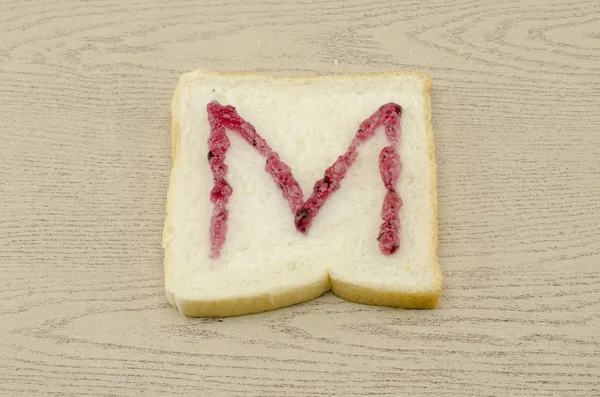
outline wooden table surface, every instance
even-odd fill
[[[362,1],[263,1],[259,2],[168,0],[130,1],[4,0],[0,2],[0,316],[0,395],[7,396],[364,396],[600,396],[600,4],[597,0],[498,1],[494,0]],[[219,71],[260,71],[278,74],[373,72],[405,69],[429,72],[433,79],[432,100],[439,180],[441,264],[446,281],[439,309],[432,311],[402,311],[351,304],[328,294],[312,302],[264,314],[218,320],[186,319],[168,305],[163,290],[161,237],[169,169],[169,105],[178,75],[198,67]]]

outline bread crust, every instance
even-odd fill
[[[436,283],[429,292],[386,289],[380,287],[354,283],[338,278],[333,274],[313,281],[305,285],[277,292],[233,297],[219,300],[190,300],[177,296],[175,292],[168,289],[168,281],[170,264],[170,241],[171,229],[169,212],[172,200],[169,199],[173,193],[173,176],[176,168],[180,139],[179,112],[178,114],[180,92],[186,83],[186,76],[199,73],[217,76],[257,76],[278,79],[295,79],[304,80],[331,77],[327,75],[299,76],[285,76],[281,77],[260,73],[251,73],[233,72],[219,73],[198,69],[181,76],[175,89],[171,103],[171,164],[162,242],[164,257],[165,292],[168,302],[186,317],[223,317],[257,313],[277,309],[312,300],[331,290],[336,295],[345,300],[362,304],[393,307],[403,309],[435,309],[438,305],[442,289],[443,280],[438,255],[438,216],[437,171],[435,160],[435,149],[434,136],[431,120],[431,102],[430,97],[431,79],[428,74],[421,72],[403,71],[362,74],[347,74],[340,77],[357,78],[380,76],[420,76],[424,81],[425,120],[432,174],[432,184],[430,188],[432,199],[434,216],[432,237],[433,241],[430,263],[436,276]]]

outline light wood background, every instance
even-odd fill
[[[319,396],[600,396],[600,3],[595,0],[500,1],[496,0],[238,1],[0,0],[0,395],[7,396]],[[439,171],[440,256],[446,283],[440,306],[436,311],[401,311],[350,304],[329,294],[312,302],[264,314],[220,320],[185,319],[168,305],[163,292],[161,236],[169,168],[169,102],[179,74],[199,67],[221,71],[262,71],[280,74],[370,72],[406,69],[425,71],[433,77],[432,105]]]

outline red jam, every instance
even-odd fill
[[[373,136],[378,127],[383,126],[390,145],[381,150],[379,158],[379,167],[382,180],[387,191],[382,208],[382,223],[378,238],[380,249],[384,255],[394,254],[399,248],[399,212],[402,202],[395,190],[401,166],[400,157],[395,148],[399,142],[401,107],[393,102],[383,105],[367,119],[361,123],[357,132],[346,152],[335,161],[324,173],[324,177],[316,182],[309,198],[304,203],[302,189],[292,174],[290,167],[281,160],[278,154],[273,151],[264,139],[257,134],[255,128],[239,116],[233,106],[223,106],[216,102],[212,102],[207,105],[208,118],[211,130],[208,142],[209,148],[208,159],[215,184],[211,192],[211,200],[214,204],[210,227],[211,243],[211,257],[218,257],[226,237],[228,212],[226,205],[234,189],[224,180],[228,169],[224,162],[226,152],[230,144],[225,132],[228,129],[237,133],[267,159],[265,169],[279,187],[295,218],[296,229],[302,233],[307,233],[312,221],[326,201],[340,186],[342,180],[358,155],[359,146]]]

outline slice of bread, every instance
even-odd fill
[[[430,121],[430,79],[426,74],[407,72],[360,75],[304,77],[276,77],[258,74],[221,74],[198,70],[182,75],[172,101],[172,162],[163,240],[166,296],[183,315],[197,317],[219,317],[262,312],[313,299],[330,290],[343,299],[360,303],[401,308],[427,309],[437,307],[443,285],[437,254],[437,199],[433,133]]]

